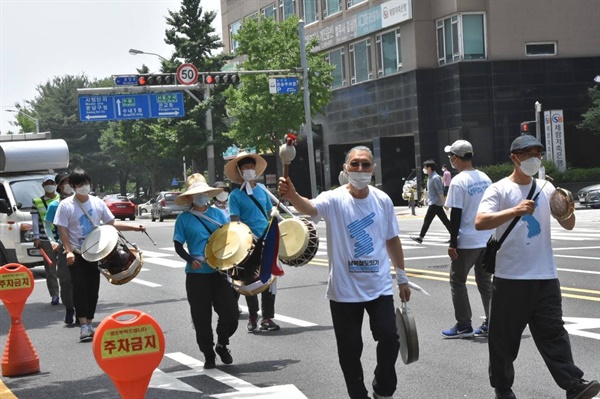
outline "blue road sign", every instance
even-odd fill
[[[179,182],[178,182],[177,178],[173,178],[172,182],[171,180],[171,185],[175,187],[179,186]]]
[[[136,94],[124,94],[104,96],[79,96],[80,120],[86,122],[120,120],[129,120],[153,118],[166,118],[181,117],[185,116],[185,111],[183,93],[179,92],[164,92],[166,93]]]
[[[156,118],[167,117],[183,117],[185,114],[183,95],[181,92],[165,92],[163,93],[154,93],[150,94],[150,106],[151,116]]]
[[[113,96],[115,104],[115,120],[141,119],[150,118],[148,94],[128,94],[126,95],[117,95]]]
[[[80,120],[86,122],[115,120],[113,96],[81,96],[79,99]]]
[[[276,89],[276,94],[289,94],[298,92],[298,79],[295,77],[275,77]]]
[[[114,81],[115,85],[120,86],[137,86],[138,82],[137,75],[123,75],[121,76],[116,76],[114,77]]]

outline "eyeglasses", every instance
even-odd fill
[[[448,159],[450,159],[455,156],[457,156],[455,154],[451,153],[448,155]]]
[[[350,166],[354,168],[359,168],[357,167],[362,166],[363,169],[367,169],[371,168],[372,164],[371,162],[365,162],[353,161],[349,163]]]
[[[530,151],[526,152],[517,152],[516,154],[522,155],[526,155],[528,157],[525,159],[533,158],[531,157],[536,157],[540,159],[544,157],[545,153],[544,151]]]

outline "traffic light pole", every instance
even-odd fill
[[[214,139],[213,135],[212,112],[212,108],[209,106],[205,114],[206,118],[206,128],[208,133],[207,159],[209,180],[209,184],[213,184],[216,180],[215,171],[215,165],[214,148],[213,141]],[[209,101],[211,94],[210,89],[210,85],[205,85],[205,93],[204,97],[205,101]]]
[[[310,103],[310,98],[308,76],[308,69],[306,52],[305,29],[304,31],[305,22],[300,19],[299,24],[300,52],[301,58],[301,64],[303,75],[304,103],[305,115],[305,131],[307,138],[307,144],[309,163],[310,182],[311,190],[311,198],[317,198],[315,160],[312,130],[312,125]]]

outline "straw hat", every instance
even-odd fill
[[[203,193],[211,197],[212,197],[222,192],[224,190],[221,188],[214,188],[208,185],[203,175],[198,173],[188,176],[186,183],[186,191],[178,196],[175,200],[175,204],[182,206],[191,205],[193,196],[199,194]]]
[[[237,166],[238,162],[245,158],[251,158],[255,160],[255,169],[257,177],[263,174],[267,167],[267,163],[264,158],[257,154],[250,154],[245,152],[241,152],[233,159],[228,162],[225,166],[225,175],[233,182],[239,184],[243,183],[244,181],[239,171]]]

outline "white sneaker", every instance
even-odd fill
[[[80,342],[88,341],[92,339],[93,336],[91,331],[90,330],[90,326],[86,324],[85,324],[81,326],[80,331]]]
[[[94,336],[96,330],[95,329],[91,323],[87,325],[89,326],[88,327],[92,337]]]

